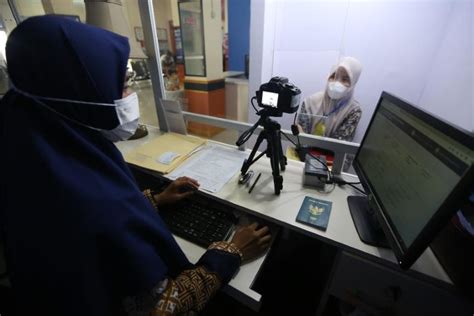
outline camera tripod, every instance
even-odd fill
[[[241,173],[242,175],[246,174],[251,165],[264,155],[270,158],[271,163],[275,194],[278,195],[283,187],[283,178],[280,174],[280,170],[284,171],[287,163],[287,159],[283,154],[281,142],[281,127],[279,123],[269,118],[269,114],[263,110],[259,112],[261,116],[257,123],[250,129],[250,133],[260,125],[263,127],[249,156],[244,162],[241,169]],[[267,148],[256,157],[255,156],[258,149],[263,140],[267,140]],[[242,145],[248,138],[243,141],[240,138],[236,145]]]

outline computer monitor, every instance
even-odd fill
[[[383,91],[354,161],[354,168],[368,196],[352,196],[348,198],[350,211],[360,238],[366,243],[374,245],[390,245],[394,252],[401,268],[409,268],[424,251],[436,235],[447,223],[467,198],[473,187],[474,171],[474,146],[473,133],[461,130],[388,93]]]

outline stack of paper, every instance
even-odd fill
[[[182,162],[199,148],[207,142],[206,140],[195,137],[182,135],[173,133],[167,133],[137,148],[125,155],[125,160],[129,163],[145,168],[157,171],[165,174],[170,172],[182,163]]]
[[[187,176],[197,180],[200,184],[200,188],[214,193],[219,191],[240,169],[244,160],[249,155],[246,152],[240,151],[236,148],[229,148],[217,145],[208,145],[194,157],[184,163],[178,168],[169,174],[169,178],[174,179],[183,176]]]

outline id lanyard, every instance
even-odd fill
[[[347,104],[347,101],[343,101],[341,102],[334,107],[334,109],[329,112],[330,113],[323,115],[327,117],[328,117],[333,114],[337,112],[343,107]]]

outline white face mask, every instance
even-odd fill
[[[122,140],[127,140],[134,134],[138,127],[139,111],[139,105],[137,93],[135,92],[124,98],[114,101],[117,115],[120,123],[117,127],[112,130],[101,130],[101,133],[108,139],[113,142],[116,142]]]
[[[336,100],[341,99],[345,94],[348,89],[347,87],[340,82],[338,81],[332,81],[328,83],[328,91],[327,91],[330,98]]]
[[[126,140],[132,136],[138,127],[139,111],[139,106],[138,97],[135,92],[122,99],[115,100],[114,104],[106,103],[99,103],[73,100],[58,98],[53,98],[33,95],[13,87],[16,91],[28,97],[33,99],[38,103],[61,116],[80,125],[84,126],[91,129],[100,131],[106,138],[113,142],[116,142],[122,140]],[[106,130],[93,127],[82,123],[70,118],[51,108],[51,107],[40,101],[41,99],[55,101],[72,103],[89,105],[110,106],[115,107],[116,112],[119,125],[111,130]]]

